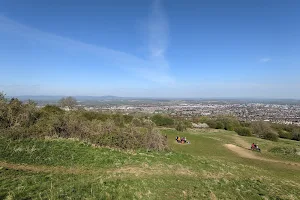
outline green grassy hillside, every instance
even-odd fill
[[[298,153],[300,149],[299,142],[287,140],[281,140],[277,142],[273,142],[251,137],[242,137],[228,131],[210,130],[189,130],[185,132],[179,132],[169,129],[161,129],[162,133],[167,135],[171,151],[156,152],[134,151],[125,151],[108,148],[98,148],[86,143],[70,139],[33,139],[13,140],[0,136],[0,199],[148,199],[300,199],[300,159]],[[259,143],[262,153],[254,152],[247,150],[252,142]],[[187,137],[191,144],[177,144],[175,140],[176,135]]]

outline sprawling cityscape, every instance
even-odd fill
[[[300,125],[300,105],[277,104],[257,103],[241,103],[219,102],[218,101],[212,102],[199,102],[189,103],[177,101],[171,101],[169,102],[158,102],[156,105],[152,103],[151,104],[141,103],[142,104],[137,103],[133,105],[128,105],[124,104],[118,105],[109,105],[87,106],[81,105],[87,110],[105,110],[118,111],[128,113],[136,112],[153,113],[163,113],[178,116],[190,117],[199,116],[233,115],[237,117],[241,120],[250,121],[262,120],[285,124],[293,124]]]
[[[202,116],[232,115],[237,117],[240,121],[254,121],[261,120],[284,124],[291,124],[300,125],[300,100],[259,100],[219,99],[201,99],[195,100],[173,99],[141,99],[114,97],[94,97],[92,98],[76,97],[78,103],[77,107],[87,110],[94,111],[106,111],[127,113],[127,114],[140,112],[138,113],[154,114],[158,113],[189,118],[193,117]],[[46,104],[56,104],[58,99],[47,100],[42,98],[38,103],[41,107]]]

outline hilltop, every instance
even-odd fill
[[[83,198],[96,199],[297,199],[300,195],[300,156],[296,154],[300,149],[300,142],[282,139],[277,142],[268,141],[252,137],[242,137],[233,132],[213,129],[199,130],[190,129],[184,132],[178,132],[171,129],[164,128],[159,130],[168,137],[168,144],[171,149],[166,151],[153,151],[149,152],[140,150],[123,150],[94,146],[82,141],[74,139],[64,139],[56,138],[11,140],[2,135],[0,139],[1,155],[0,166],[1,180],[0,191],[0,198],[33,199]],[[176,135],[187,137],[191,144],[178,144],[175,140]],[[262,153],[254,152],[248,150],[252,142],[259,143]],[[235,149],[228,148],[229,145]]]

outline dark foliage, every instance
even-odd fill
[[[236,129],[235,127],[235,132],[242,136],[251,136],[252,134],[251,133],[251,129],[247,127],[237,127]]]
[[[161,114],[157,114],[153,116],[152,115],[151,120],[158,126],[173,126],[174,124],[174,120],[171,118],[167,116],[159,115]]]

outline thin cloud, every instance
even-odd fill
[[[261,57],[260,62],[264,62],[265,63],[271,61],[271,58],[265,57],[266,58],[262,58]]]
[[[160,54],[159,59],[143,59],[131,54],[95,45],[86,43],[57,35],[39,30],[19,23],[4,16],[0,16],[0,32],[7,32],[11,34],[16,34],[28,40],[38,41],[41,43],[59,48],[62,48],[68,50],[74,50],[88,52],[98,58],[103,58],[107,62],[112,64],[112,65],[131,72],[138,76],[151,81],[162,84],[169,84],[174,82],[173,76],[172,78],[166,69],[168,65],[167,61],[160,56],[164,54]],[[151,34],[155,35],[156,33],[154,29]],[[158,45],[158,47],[162,47],[165,45]],[[153,45],[154,48],[157,45]]]
[[[167,18],[165,14],[163,9],[162,2],[159,0],[155,0],[153,3],[151,13],[149,19],[149,28],[148,26],[149,32],[149,48],[152,58],[157,59],[157,58],[164,59],[165,53],[167,49],[169,40],[169,31]]]

